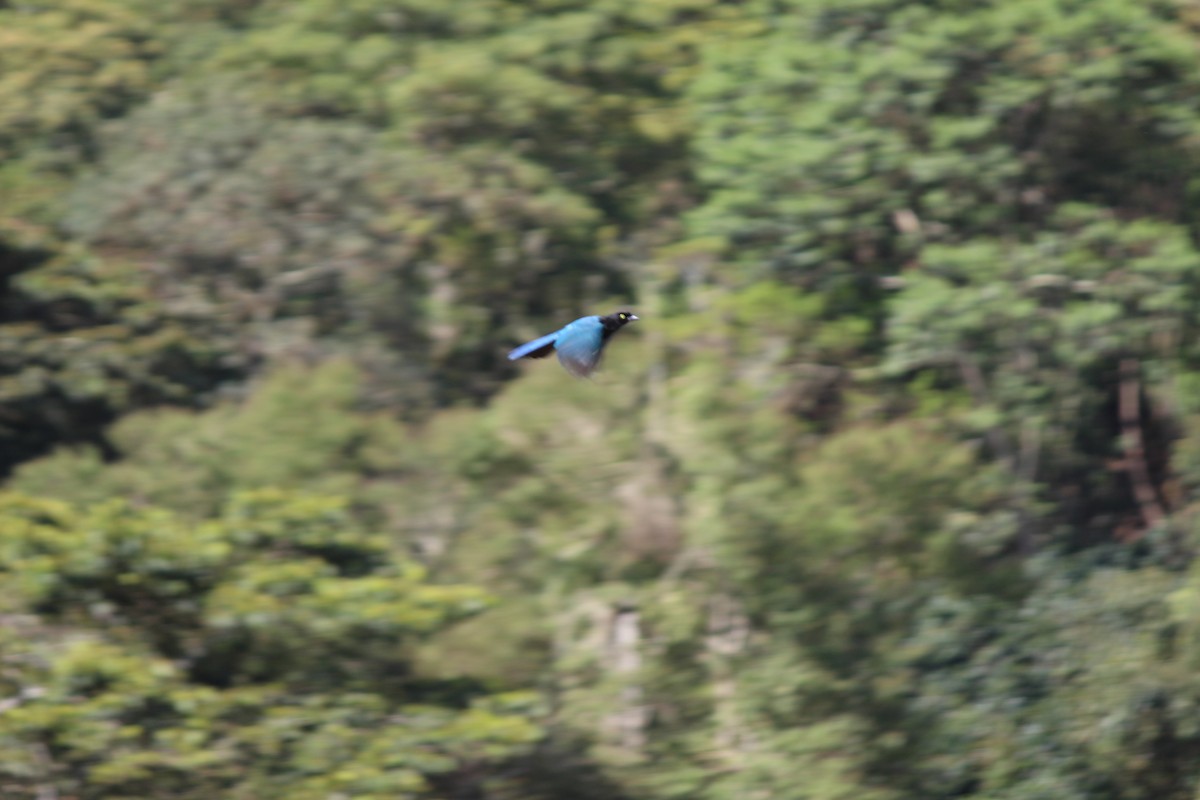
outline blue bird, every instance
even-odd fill
[[[543,336],[517,347],[508,354],[509,361],[526,357],[541,358],[548,356],[552,351],[556,352],[559,360],[567,371],[577,377],[588,377],[600,363],[604,348],[611,336],[628,323],[640,319],[632,313],[622,311],[604,316],[588,316],[577,319],[557,331]]]

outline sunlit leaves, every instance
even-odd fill
[[[89,144],[88,135],[100,120],[121,112],[149,92],[151,85],[150,62],[161,52],[148,23],[119,0],[69,0],[65,2],[8,2],[0,10],[0,153],[14,151],[35,142],[45,145],[46,139],[74,145]]]
[[[422,569],[398,559],[385,540],[357,529],[338,501],[268,491],[237,496],[219,516],[196,524],[167,511],[114,501],[87,509],[12,495],[0,499],[0,517],[7,533],[0,556],[6,610],[40,626],[42,637],[6,675],[17,698],[0,721],[0,770],[11,790],[53,785],[81,796],[202,797],[218,792],[257,797],[326,797],[330,791],[349,791],[358,796],[429,797],[429,775],[454,772],[461,764],[514,756],[539,736],[521,696],[478,701],[462,711],[440,703],[434,686],[408,687],[414,641],[487,606],[487,595],[472,587],[429,584]]]

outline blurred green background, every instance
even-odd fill
[[[1200,292],[1200,1],[1171,0],[0,0],[0,798],[39,800],[935,800],[1196,800],[1200,786]],[[596,379],[576,382],[552,362],[508,363],[507,349],[579,316],[629,307],[644,320],[616,337]]]

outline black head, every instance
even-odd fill
[[[620,311],[612,314],[600,317],[600,320],[604,327],[605,336],[610,335],[625,325],[639,319],[636,315],[627,311]]]

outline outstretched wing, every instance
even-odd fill
[[[557,331],[526,343],[512,350],[508,355],[508,360],[516,360],[524,357],[535,358],[542,358],[548,356],[555,348],[555,342],[560,332]]]
[[[604,342],[603,335],[604,328],[598,317],[593,316],[579,319],[562,329],[559,333],[555,346],[559,360],[567,371],[575,377],[587,377],[593,372],[600,362]]]

